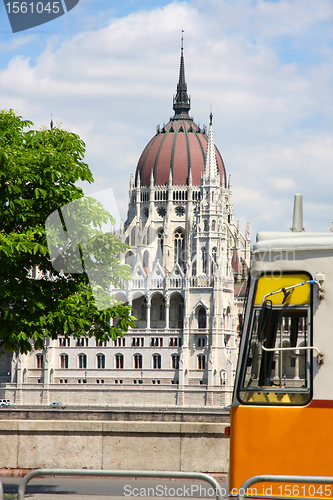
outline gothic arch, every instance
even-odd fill
[[[149,267],[149,251],[147,250],[145,250],[143,256],[143,267],[148,269]]]
[[[136,325],[139,328],[146,328],[147,326],[147,302],[146,297],[142,294],[137,293],[133,295],[132,304],[132,314],[137,318]]]
[[[198,328],[201,329],[206,329],[207,325],[207,316],[206,309],[203,307],[199,307],[197,311],[198,319]]]
[[[208,256],[206,246],[203,246],[201,249],[201,254],[202,266],[202,270],[203,274],[207,274],[208,268]]]
[[[194,322],[194,328],[203,330],[207,328],[208,324],[207,323],[208,313],[208,309],[206,305],[200,300],[196,305],[194,308],[194,318],[193,316]]]
[[[174,264],[179,264],[184,270],[186,261],[185,238],[185,230],[180,225],[179,227],[175,229],[173,234],[174,250]]]
[[[184,299],[180,292],[173,292],[170,297],[169,318],[169,328],[177,328],[183,329],[184,311]]]
[[[150,322],[151,328],[165,328],[166,324],[165,313],[165,300],[163,296],[160,292],[156,292],[152,295],[151,299]]]
[[[161,256],[163,257],[164,241],[164,230],[161,226],[157,231],[157,245],[160,245]],[[157,250],[157,256],[159,252]],[[161,263],[162,265],[162,262]]]
[[[132,251],[128,251],[125,256],[125,263],[131,266],[132,270],[134,267],[134,255]]]
[[[128,302],[127,298],[125,294],[126,293],[120,292],[119,292],[115,294],[114,297],[116,300],[125,304],[129,303]]]
[[[131,231],[131,241],[130,246],[135,246],[136,244],[136,227],[133,227]]]

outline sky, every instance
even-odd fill
[[[86,145],[86,159],[95,179],[94,185],[80,183],[86,195],[105,189],[113,189],[122,219],[126,219],[130,173],[134,174],[141,152],[156,132],[156,126],[167,122],[173,114],[172,101],[178,79],[181,31],[184,30],[184,48],[186,80],[191,98],[191,115],[197,124],[208,124],[211,107],[214,117],[214,140],[223,157],[227,173],[232,178],[235,219],[240,221],[241,231],[249,222],[252,243],[257,232],[263,230],[289,230],[292,220],[294,194],[301,193],[304,198],[304,229],[310,231],[331,231],[333,217],[333,146],[332,135],[333,113],[333,4],[331,0],[193,0],[183,1],[151,0],[80,0],[79,4],[68,13],[44,25],[13,34],[7,16],[4,3],[0,3],[0,109],[12,109],[25,119],[33,121],[36,129],[49,125],[52,113],[53,122],[80,136]]]

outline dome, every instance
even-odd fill
[[[147,145],[142,153],[137,166],[136,175],[135,180],[139,172],[140,178],[141,186],[149,186],[150,182],[151,171],[153,171],[155,185],[163,185],[168,184],[170,172],[172,173],[173,185],[187,185],[191,167],[192,175],[192,184],[198,186],[203,172],[208,139],[205,129],[201,129],[189,118],[174,117],[160,131],[159,128],[156,134]],[[226,178],[226,174],[224,164],[220,153],[215,145],[215,152],[221,180],[221,185],[225,188]]]
[[[203,173],[208,140],[206,130],[199,127],[188,114],[190,107],[190,99],[187,92],[187,85],[185,81],[185,73],[183,51],[183,46],[181,50],[179,81],[177,85],[177,93],[173,100],[174,117],[162,129],[158,128],[156,135],[152,138],[143,151],[138,163],[135,176],[136,184],[139,173],[141,186],[149,186],[152,170],[155,185],[163,185],[168,184],[171,171],[173,185],[187,185],[191,169],[193,185],[199,186],[202,172]],[[221,186],[226,187],[226,172],[221,155],[215,145],[215,153],[221,181]]]

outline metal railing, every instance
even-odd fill
[[[317,476],[309,476],[287,475],[258,475],[250,478],[246,480],[238,490],[237,500],[244,500],[247,490],[253,485],[257,483],[266,482],[275,483],[279,482],[284,483],[301,483],[310,484],[314,483],[319,484],[333,484],[333,477]],[[295,497],[300,495],[282,495],[274,498]],[[305,496],[299,497],[303,499],[308,497]],[[312,495],[308,495],[311,497]]]
[[[70,469],[37,469],[27,474],[21,481],[18,488],[17,500],[24,500],[26,487],[30,480],[38,476],[43,476],[47,475],[54,476],[97,476],[145,478],[154,478],[167,479],[171,478],[176,479],[195,479],[207,482],[215,489],[217,500],[222,500],[220,485],[214,478],[207,474],[195,472],[160,471],[145,471],[135,470],[131,471],[125,470],[92,470]],[[0,500],[3,500],[3,496],[0,496]]]

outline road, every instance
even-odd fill
[[[186,498],[216,498],[215,493],[207,482],[200,481],[179,479],[175,480],[146,479],[90,478],[47,477],[34,479],[26,486],[26,499],[43,500],[97,500],[95,499],[104,500],[108,499],[115,500],[125,499],[127,498],[132,499],[137,497],[150,499],[155,497],[159,500],[167,499]],[[17,491],[21,478],[9,478],[0,478],[2,482],[5,494],[9,495],[8,500],[16,498]],[[219,482],[221,489],[222,496],[227,496],[227,482]]]

